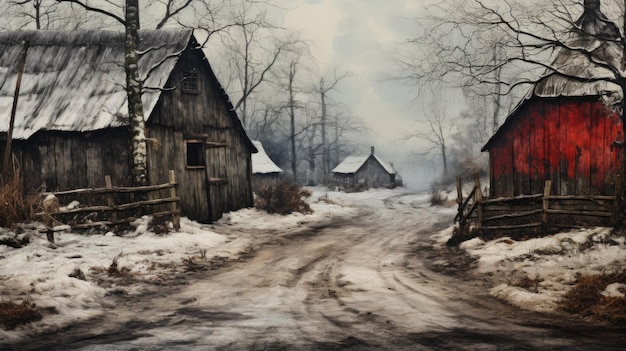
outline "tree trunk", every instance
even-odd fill
[[[9,124],[9,128],[7,132],[6,142],[2,166],[2,182],[8,182],[10,173],[9,170],[9,166],[12,149],[12,137],[19,95],[23,73],[29,45],[29,41],[25,41],[22,47],[18,69],[18,73],[16,83]]]
[[[326,127],[326,123],[327,117],[326,115],[327,111],[325,97],[325,91],[322,83],[320,87],[321,95],[321,125],[322,147],[322,183],[325,184],[327,183],[327,177],[329,165],[329,157],[327,144]]]
[[[141,96],[142,88],[142,83],[139,76],[138,67],[138,55],[137,51],[139,42],[138,32],[139,28],[139,13],[138,0],[126,0],[126,21],[125,26],[126,31],[125,56],[126,84],[132,145],[131,151],[132,159],[132,168],[133,184],[137,186],[148,185],[147,168],[147,149],[145,133],[145,126]]]
[[[293,86],[296,70],[295,62],[294,64],[293,62],[289,74],[289,103],[290,125],[290,137],[291,155],[292,153],[291,162],[291,167],[293,175],[293,181],[297,184],[297,165],[296,154],[295,131],[295,110],[294,106],[295,102]]]

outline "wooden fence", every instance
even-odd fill
[[[67,201],[80,200],[81,206],[74,208],[59,210],[58,206],[46,206],[44,201],[44,206],[47,210],[36,214],[44,220],[49,228],[55,224],[67,224],[73,229],[86,229],[96,227],[109,227],[129,223],[144,215],[150,215],[156,218],[165,218],[170,217],[175,229],[180,229],[180,212],[177,208],[180,199],[176,194],[176,181],[174,171],[170,169],[168,182],[163,184],[137,187],[120,187],[112,185],[110,176],[105,176],[105,187],[41,193],[45,197],[52,194],[58,199],[64,199],[63,203],[67,205]]]
[[[457,196],[458,212],[454,220],[458,225],[458,232],[461,237],[469,237],[480,236],[486,238],[492,238],[504,236],[521,237],[527,237],[543,235],[563,229],[598,226],[614,226],[617,220],[620,196],[582,195],[551,195],[552,180],[546,180],[543,193],[504,198],[488,199],[483,198],[479,177],[475,176],[473,188],[467,197],[463,198],[461,178],[457,176]],[[615,184],[615,194],[621,194],[621,181],[619,177]]]

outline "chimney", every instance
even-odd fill
[[[593,11],[600,10],[600,0],[584,0],[584,7],[585,11]]]
[[[371,154],[374,155],[375,151],[375,150],[374,146],[371,146]]]

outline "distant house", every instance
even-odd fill
[[[622,51],[611,38],[619,38],[619,30],[600,10],[600,0],[585,0],[584,11],[572,30],[570,47],[588,49],[590,56],[581,50],[563,48],[551,65],[560,69],[562,73],[549,72],[534,86],[482,149],[489,152],[490,162],[490,198],[543,193],[546,180],[551,180],[553,195],[612,195],[615,191],[615,182],[622,169],[622,158],[624,137],[622,133],[622,121],[617,113],[608,109],[604,102],[620,94],[620,88],[615,84],[594,78],[607,75],[607,70],[595,62],[608,62],[617,67],[621,67]],[[588,58],[594,55],[593,62]]]
[[[274,181],[278,180],[283,173],[283,170],[274,163],[267,154],[264,149],[260,141],[253,141],[253,143],[258,152],[252,155],[252,162],[253,182],[256,183],[266,181]]]
[[[335,182],[346,188],[352,188],[361,183],[373,188],[382,187],[392,187],[396,185],[396,173],[392,166],[384,162],[374,153],[375,149],[372,146],[370,155],[362,156],[349,156],[332,170],[333,176]]]
[[[104,186],[104,175],[111,175],[113,185],[131,186],[130,133],[125,89],[124,52],[124,34],[112,31],[14,31],[0,33],[0,131],[6,140],[20,55],[25,42],[29,42],[13,133],[13,152],[20,167],[24,184],[29,188],[37,189],[43,186],[50,191]],[[211,221],[221,217],[223,213],[253,205],[251,155],[256,149],[246,134],[226,93],[218,81],[190,29],[173,30],[140,30],[139,71],[144,80],[143,104],[148,142],[148,177],[151,185],[166,182],[169,169],[175,170],[182,214],[193,219]]]

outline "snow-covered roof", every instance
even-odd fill
[[[387,173],[391,174],[395,174],[395,170],[390,165],[383,161],[377,156],[375,154],[371,154],[366,156],[349,156],[332,170],[333,173],[349,174],[358,172],[361,167],[365,164],[370,157],[372,157],[384,168]]]
[[[252,154],[252,170],[253,174],[260,174],[281,173],[284,171],[274,163],[269,157],[266,153],[260,141],[251,141],[258,151],[259,152]]]
[[[25,40],[29,44],[17,107],[13,138],[26,139],[39,130],[76,131],[89,131],[125,125],[128,112],[125,89],[124,48],[124,33],[113,31],[28,31],[0,32],[0,133],[8,130],[21,53]],[[143,103],[146,119],[150,116],[160,94],[159,90],[164,87],[178,59],[178,54],[186,48],[192,36],[192,31],[187,29],[171,30],[141,30],[139,49],[142,53],[139,63],[140,77],[148,76],[144,83]]]

